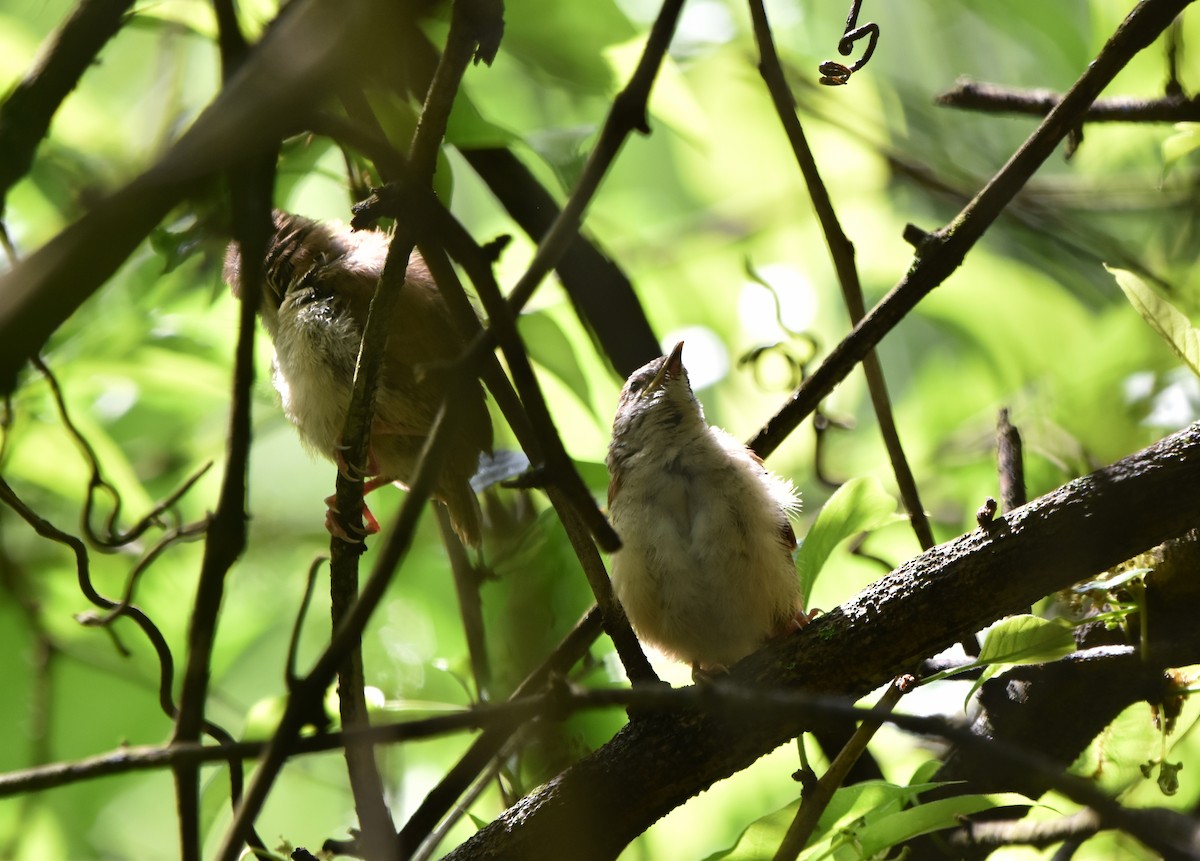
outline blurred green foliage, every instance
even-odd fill
[[[1198,311],[1196,155],[1180,153],[1167,172],[1161,148],[1171,126],[1090,126],[1073,160],[1052,159],[957,272],[880,346],[902,438],[939,541],[972,528],[976,506],[996,489],[992,428],[1003,405],[1023,434],[1031,498],[1197,419],[1200,387],[1131,308],[1102,263],[1133,270],[1168,286],[1172,303],[1194,321]],[[629,275],[664,345],[682,336],[709,420],[747,438],[781,405],[792,385],[779,350],[805,355],[811,338],[822,356],[849,328],[835,278],[803,185],[759,77],[745,8],[732,0],[689,2],[673,51],[650,100],[652,136],[630,138],[588,215],[586,231]],[[937,109],[931,99],[962,75],[1016,87],[1068,87],[1130,7],[1111,0],[945,4],[928,0],[865,4],[883,34],[871,64],[840,89],[816,87],[817,63],[834,55],[847,3],[779,0],[768,11],[819,166],[856,253],[869,304],[879,299],[910,265],[903,225],[937,228],[986,182],[1034,127],[1035,120]],[[124,500],[122,524],[138,517],[207,460],[216,465],[176,507],[184,521],[200,519],[215,506],[224,456],[236,308],[219,275],[222,245],[197,205],[177,212],[55,336],[44,354],[63,387],[71,415]],[[168,739],[172,723],[156,706],[157,662],[139,633],[123,620],[114,632],[130,653],[122,656],[107,633],[72,621],[86,608],[68,551],[38,538],[7,509],[0,513],[0,727],[0,772]],[[38,248],[102,194],[143,170],[210,100],[219,86],[210,6],[186,0],[144,3],[62,108],[29,176],[10,193],[4,222],[19,254]],[[509,1],[504,44],[494,65],[470,68],[449,143],[509,145],[557,196],[569,192],[608,109],[635,62],[656,6],[638,2]],[[305,453],[275,403],[265,336],[258,345],[248,550],[229,578],[214,661],[209,716],[240,736],[253,709],[286,693],[282,667],[310,561],[327,550],[321,499],[333,490],[334,467]],[[559,640],[591,602],[563,532],[540,497],[495,490],[490,503],[505,528],[488,538],[483,598],[496,695],[505,695]],[[384,716],[468,705],[474,692],[449,564],[429,517],[364,644],[367,681],[382,693]],[[171,776],[146,771],[72,785],[0,804],[0,858],[176,858]],[[521,327],[568,449],[603,500],[605,448],[619,384],[553,281],[538,292]],[[2,474],[32,508],[62,529],[76,533],[89,471],[58,416],[46,382],[31,370],[12,401]],[[627,851],[625,858],[700,857],[732,846],[748,824],[796,799],[790,755],[779,751],[665,818]],[[313,846],[355,824],[339,755],[300,758],[286,768],[258,825],[263,836]],[[825,412],[851,426],[825,432],[822,465],[838,481],[861,477],[895,494],[861,376],[854,374],[826,401]],[[344,156],[326,141],[299,139],[283,148],[277,203],[312,217],[349,219]],[[454,210],[480,240],[514,234],[496,269],[504,286],[519,278],[534,250],[452,148],[439,168]],[[202,547],[195,543],[171,548],[138,582],[136,596],[180,659]],[[582,717],[536,739],[501,779],[521,793],[613,734],[623,714]],[[383,758],[393,811],[402,822],[469,742],[453,737],[388,749]],[[73,3],[12,0],[0,7],[0,84],[17,81]],[[1157,754],[1158,734],[1114,729],[1091,752],[1112,788],[1154,789],[1131,765]],[[814,433],[806,423],[770,462],[804,491],[803,534],[832,491],[814,475]],[[884,571],[842,545],[831,551],[813,588],[813,606],[835,607]],[[1136,58],[1111,92],[1154,97],[1165,79],[1161,45]],[[886,518],[867,550],[894,566],[919,551],[905,521]],[[123,553],[91,556],[98,587],[116,596],[149,538]],[[328,637],[324,572],[299,640],[302,669]],[[924,754],[909,741],[876,751],[887,778],[903,787]],[[1171,804],[1187,810],[1200,798],[1196,746],[1188,733],[1172,757],[1191,763]],[[583,672],[588,682],[619,683],[621,670],[602,638]],[[211,768],[210,843],[228,821],[226,776]],[[273,16],[271,2],[240,3],[253,31]],[[485,821],[504,807],[493,787],[472,808]],[[385,524],[400,494],[383,490],[371,505]],[[48,689],[39,688],[38,638],[49,644]],[[1183,44],[1200,45],[1200,17],[1182,21]],[[449,847],[474,831],[465,819],[446,838]],[[660,663],[669,680],[685,681],[687,671]],[[1145,706],[1121,718],[1148,727]],[[1186,85],[1200,81],[1192,60],[1182,69]],[[751,365],[737,359],[775,344]]]

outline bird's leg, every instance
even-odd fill
[[[393,482],[390,478],[378,477],[379,466],[372,449],[368,446],[366,467],[364,471],[348,463],[342,454],[346,447],[340,444],[334,448],[334,460],[341,476],[351,481],[364,481],[363,495]],[[350,535],[341,525],[337,516],[340,513],[336,507],[336,493],[325,499],[327,509],[325,527],[330,534],[350,543],[360,543],[366,535],[373,535],[381,530],[377,519],[364,501],[362,510],[363,530],[362,535]],[[378,476],[365,481],[366,476]]]

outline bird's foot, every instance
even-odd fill
[[[380,524],[364,502],[361,514],[363,523],[361,534],[354,526],[348,530],[342,526],[339,512],[336,506],[336,494],[330,496],[325,499],[327,507],[325,526],[330,534],[348,543],[355,544],[360,544],[366,536],[375,534],[380,531]]]
[[[377,475],[379,471],[379,465],[370,447],[368,447],[365,469],[347,462],[343,453],[348,447],[340,443],[334,449],[334,454],[333,458],[340,474],[347,479],[353,481],[363,481],[369,476]]]
[[[815,617],[823,612],[817,608],[807,612],[801,608],[796,611],[793,617],[780,624],[778,628],[772,633],[770,639],[776,639],[788,636],[806,627]]]
[[[728,667],[722,664],[713,664],[702,668],[698,663],[692,662],[692,678],[694,683],[698,685],[703,684],[712,684],[718,677],[729,674]]]

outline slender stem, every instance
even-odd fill
[[[790,826],[774,856],[774,861],[794,861],[809,842],[821,816],[827,808],[836,791],[844,782],[850,770],[865,751],[868,743],[907,690],[905,679],[896,679],[887,689],[873,710],[873,716],[863,720],[851,738],[837,755],[811,793],[805,795]]]
[[[865,314],[863,294],[855,261],[854,247],[842,228],[804,132],[776,50],[762,0],[750,0],[750,10],[761,59],[759,68],[781,121],[806,184],[829,250],[852,324],[857,324]],[[877,354],[872,349],[864,356],[863,364],[870,395],[880,430],[909,519],[922,550],[926,550],[934,545],[934,538],[897,430],[885,379]],[[858,15],[858,4],[851,11],[849,27]]]
[[[413,234],[401,229],[394,235],[365,325],[352,398],[343,433],[349,463],[360,464],[366,461],[377,386],[383,371],[383,355],[400,291],[404,289],[409,259],[416,241]],[[410,150],[414,181],[425,188],[431,181],[453,101],[476,44],[469,30],[471,19],[466,13],[463,0],[455,0],[446,46],[431,82]],[[392,854],[394,827],[383,793],[383,784],[370,746],[346,747],[349,776],[362,829],[362,848],[370,859]],[[336,537],[331,539],[331,588],[342,597],[333,604],[333,623],[335,630],[341,622],[358,587],[357,576],[359,548]],[[343,725],[350,727],[370,725],[366,709],[361,649],[355,648],[339,674],[340,707]],[[339,512],[347,512],[357,522],[346,524],[352,529],[361,526],[363,482],[338,474],[336,494]]]

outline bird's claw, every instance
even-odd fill
[[[343,454],[349,447],[339,443],[334,449],[334,460],[340,475],[350,481],[361,482],[370,476],[377,475],[379,471],[379,467],[372,451],[368,448],[367,455],[367,462],[364,468],[347,462]]]
[[[378,533],[381,529],[378,521],[368,507],[364,504],[361,512],[363,523],[361,530],[352,525],[343,526],[339,511],[336,506],[336,494],[329,496],[325,500],[327,507],[325,526],[327,530],[331,535],[351,544],[361,544],[366,536]]]
[[[728,675],[729,671],[728,667],[723,664],[713,664],[702,668],[698,663],[693,662],[692,667],[692,675],[693,683],[698,685],[705,684],[712,684],[719,676]]]

